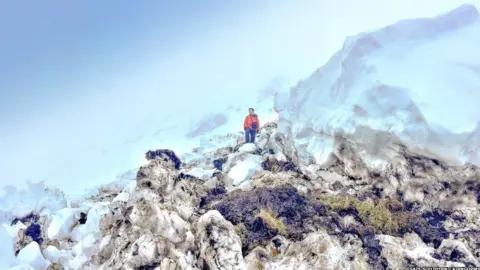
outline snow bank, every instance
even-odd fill
[[[480,61],[478,50],[480,46],[480,21],[478,11],[472,5],[465,5],[453,11],[431,19],[416,19],[401,21],[393,25],[371,32],[347,38],[342,49],[309,78],[298,83],[287,96],[278,96],[275,108],[280,112],[280,128],[290,133],[291,138],[295,143],[299,155],[305,151],[309,154],[299,157],[302,164],[307,165],[312,156],[319,162],[326,162],[333,140],[328,138],[339,132],[353,133],[360,127],[365,126],[373,129],[394,133],[410,144],[461,162],[474,162],[480,165],[478,142],[472,144],[477,136],[480,115],[477,104],[480,99],[480,77],[478,77]]]

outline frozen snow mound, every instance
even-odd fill
[[[342,49],[338,52],[323,66],[307,79],[298,83],[287,96],[279,96],[275,106],[280,116],[279,129],[288,135],[295,145],[295,149],[291,151],[292,157],[302,165],[325,162],[332,148],[334,134],[343,133],[351,134],[358,131],[359,127],[392,133],[412,146],[443,157],[452,162],[480,164],[480,112],[477,107],[480,96],[480,55],[477,50],[480,46],[480,18],[478,10],[472,5],[464,5],[449,12],[433,18],[415,19],[405,20],[378,30],[347,38]],[[376,143],[374,138],[363,138],[372,144]]]

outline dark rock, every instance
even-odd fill
[[[254,221],[246,226],[246,227],[249,232],[246,237],[242,244],[243,244],[243,248],[245,253],[247,252],[256,245],[260,244],[264,244],[275,236],[280,233],[277,229],[269,227],[265,221],[262,218],[258,217],[253,220]]]
[[[468,186],[467,190],[473,192],[473,193],[476,198],[478,204],[480,204],[480,184],[476,184]]]
[[[138,270],[154,270],[161,265],[159,264],[161,263],[151,263],[151,264],[139,266],[137,269]]]
[[[381,256],[382,251],[382,247],[379,240],[375,238],[375,234],[373,229],[364,226],[362,227],[357,226],[353,225],[355,226],[350,226],[342,229],[341,233],[333,233],[333,235],[342,236],[346,234],[350,234],[357,235],[362,241],[363,245],[362,245],[366,252],[369,258],[369,262],[373,267],[373,269],[388,269],[388,263],[385,258]]]
[[[160,158],[167,162],[167,161],[171,161],[176,169],[180,169],[181,164],[180,160],[172,150],[164,149],[160,149],[153,151],[151,150],[147,151],[146,155],[146,159],[149,160]]]
[[[442,183],[444,188],[446,189],[450,189],[451,187],[451,185],[447,182],[443,181],[445,182]]]
[[[210,195],[215,196],[222,195],[226,193],[226,189],[222,186],[217,186],[213,188],[209,191],[209,193]]]
[[[25,224],[30,223],[34,223],[38,222],[39,216],[35,214],[32,213],[22,218],[15,218],[11,223],[11,225],[14,225],[20,221],[21,222]]]
[[[345,186],[339,181],[337,181],[333,183],[332,186],[333,191],[337,191],[342,189]]]
[[[199,207],[202,208],[209,204],[211,202],[219,199],[223,196],[222,195],[226,194],[226,189],[222,186],[217,186],[211,189],[207,192],[207,196],[201,198]]]
[[[449,259],[451,261],[459,262],[464,258],[464,254],[462,254],[459,250],[455,249],[453,249],[450,254]]]
[[[443,259],[444,260],[448,261],[459,262],[465,264],[465,266],[469,267],[476,266],[471,262],[465,261],[466,257],[466,255],[462,253],[462,252],[455,248],[451,249],[442,250],[444,251],[440,254],[435,253],[433,257],[439,260]]]
[[[227,158],[218,158],[220,159],[216,159],[213,161],[214,167],[218,170],[222,170],[223,168],[224,163],[228,162],[227,161]]]
[[[198,179],[194,176],[189,174],[186,174],[182,172],[179,175],[179,179],[182,180],[189,180]]]
[[[404,209],[408,211],[414,211],[418,210],[419,206],[418,202],[416,202],[404,201]]]
[[[456,215],[451,215],[451,218],[456,221],[461,223],[465,221],[465,217]]]
[[[385,258],[381,257],[382,247],[379,240],[375,239],[375,234],[372,232],[366,232],[366,233],[362,235],[363,246],[366,252],[369,257],[369,260],[370,264],[374,266],[374,269],[387,269],[388,263]]]
[[[383,188],[379,188],[375,186],[373,186],[372,191],[375,196],[379,198],[383,198],[382,197]]]
[[[447,217],[450,213],[446,213],[438,209],[434,209],[434,211],[430,212],[424,212],[422,215],[422,216],[428,223],[430,225],[437,228],[442,226]]]
[[[434,227],[430,226],[427,222],[423,222],[419,220],[416,220],[418,221],[412,223],[410,229],[406,231],[412,231],[418,234],[421,239],[426,243],[432,243],[434,247],[434,248],[438,248],[443,240],[443,239],[447,239],[449,237],[449,233],[442,227]]]
[[[268,151],[269,154],[273,155],[276,153],[273,151],[274,150],[270,148]]]
[[[272,240],[272,241],[275,247],[278,248],[282,245],[281,241],[279,239],[275,238],[273,239]]]
[[[40,225],[36,223],[32,223],[27,229],[26,228],[25,235],[31,237],[31,239],[41,245],[43,241],[43,239],[41,236],[41,229]]]
[[[79,223],[81,224],[85,224],[87,220],[87,214],[83,212],[81,212],[80,215]]]

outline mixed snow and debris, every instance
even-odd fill
[[[308,111],[309,106],[323,98],[313,98],[315,87],[303,91],[306,81],[292,91],[292,100],[284,102],[279,122],[265,123],[255,143],[243,143],[243,133],[212,137],[209,143],[180,156],[170,149],[150,150],[145,155],[147,162],[137,170],[135,180],[124,179],[101,187],[84,198],[71,198],[40,183],[30,183],[26,192],[7,187],[0,201],[0,269],[248,269],[403,269],[409,267],[439,266],[448,267],[480,266],[480,169],[472,163],[459,164],[415,145],[403,133],[356,122],[360,118],[350,118],[337,114],[335,119],[311,121],[314,114],[336,114],[319,105],[319,111]],[[385,40],[422,39],[428,38],[406,27],[411,24],[429,25],[431,31],[466,31],[478,23],[478,13],[472,6],[464,6],[459,9],[435,19],[403,22],[375,33],[363,35],[347,41],[345,48],[326,65],[320,73],[330,72],[320,79],[315,73],[308,83],[318,83],[318,87],[325,87],[322,81],[340,74],[330,68],[342,61],[342,73],[337,81],[332,106],[341,100],[352,99],[352,110],[362,117],[380,116],[378,100],[388,97],[376,95],[378,104],[369,111],[355,102],[365,97],[341,96],[340,88],[348,88],[367,79],[364,73],[373,74],[362,62],[379,47],[383,50],[401,50]],[[407,100],[403,107],[393,108],[395,117],[403,117],[411,123],[413,100]],[[382,87],[367,93],[402,93],[396,87]],[[301,114],[290,114],[296,106],[307,106]],[[416,118],[427,129],[432,129],[425,117]],[[353,130],[335,128],[351,122]],[[444,23],[450,20],[459,22],[447,28]],[[415,129],[406,126],[404,131]]]

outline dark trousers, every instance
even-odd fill
[[[245,131],[245,142],[248,143],[254,143],[255,141],[256,130],[250,128],[246,128]]]

